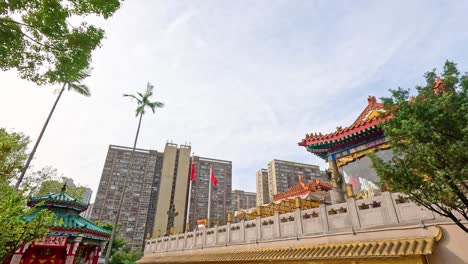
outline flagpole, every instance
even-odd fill
[[[209,181],[209,187],[208,202],[208,206],[207,225],[207,229],[210,225],[210,219],[211,203],[211,196],[212,182],[211,178],[212,172],[212,166],[210,166]]]
[[[189,232],[190,230],[189,218],[190,212],[191,197],[192,185],[192,177],[190,174],[189,179],[189,185],[188,202],[186,219],[186,223],[185,232]],[[192,171],[192,166],[194,166],[194,153],[192,153],[192,156],[191,169]]]
[[[192,186],[192,182],[190,179],[189,187],[188,204],[186,220],[186,230],[184,231],[188,232],[190,231],[189,218],[190,212],[191,196]]]

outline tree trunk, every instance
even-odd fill
[[[452,180],[449,176],[445,176],[444,178],[446,179],[448,184],[457,197],[460,199],[465,206],[467,209],[468,207],[468,199],[465,195],[457,186]]]
[[[105,257],[105,264],[109,263],[110,254],[116,233],[119,220],[123,203],[125,195],[126,187],[128,179],[130,176],[130,170],[133,163],[135,150],[136,150],[136,146],[140,130],[140,129],[143,113],[140,113],[139,121],[137,130],[131,155],[130,161],[128,167],[127,174],[125,179],[123,188],[116,217],[114,221],[111,237],[108,243],[108,244]]]
[[[468,233],[468,228],[462,223],[460,221],[453,213],[449,213],[448,216],[448,217],[454,221],[456,225],[460,227],[461,229],[467,233]]]
[[[56,99],[54,104],[43,126],[39,136],[23,168],[20,176],[16,184],[16,189],[18,189],[32,160],[39,144],[46,129],[53,113],[54,113],[56,106],[58,103],[61,97],[66,85],[66,83],[64,83],[62,89],[61,89],[59,94]]]

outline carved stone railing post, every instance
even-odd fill
[[[202,248],[206,247],[207,241],[206,236],[207,238],[207,230],[209,229],[205,228],[203,231],[202,240]]]
[[[190,247],[192,249],[196,247],[196,243],[197,239],[196,234],[196,230],[192,231],[192,243]]]
[[[245,220],[243,220],[245,219],[241,220],[241,223],[240,228],[241,226],[240,233],[240,240],[243,242],[245,242]]]
[[[261,218],[259,214],[258,217],[256,219],[256,230],[257,228],[256,238],[257,242],[259,240],[261,240],[262,232],[261,225],[262,227]]]
[[[393,202],[392,196],[390,192],[383,192],[382,195],[385,209],[387,212],[388,217],[386,221],[387,224],[395,224],[399,223],[399,220],[397,216],[396,209]]]
[[[348,198],[347,200],[347,204],[349,216],[351,221],[351,225],[353,229],[353,230],[360,229],[361,227],[359,219],[359,217],[355,200],[354,198]]]
[[[184,234],[183,242],[182,251],[185,250],[187,242],[187,229]]]
[[[226,226],[227,226],[226,229],[226,245],[230,244],[231,230],[231,223],[228,222]]]
[[[296,232],[297,236],[301,236],[303,234],[302,219],[301,214],[301,210],[302,209],[298,208],[296,209],[295,210],[295,214],[294,219],[295,217]]]
[[[214,244],[215,246],[218,242],[218,224],[215,225],[214,234]]]
[[[166,236],[164,236],[163,239],[164,243],[163,245],[165,246],[165,250],[163,250],[167,252],[169,250],[170,246],[170,239]]]
[[[276,211],[273,218],[274,220],[274,224],[273,229],[274,233],[274,237],[277,238],[281,237],[280,226],[280,222],[279,213],[277,212]]]
[[[330,229],[329,228],[327,213],[326,206],[327,205],[321,204],[320,203],[319,208],[320,211],[319,216],[321,221],[323,233],[328,233]]]

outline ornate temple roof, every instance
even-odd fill
[[[27,205],[32,207],[37,205],[36,210],[34,210],[32,214],[28,215],[25,220],[28,222],[32,220],[39,211],[46,209],[55,213],[55,221],[53,225],[49,227],[49,234],[58,235],[78,236],[78,234],[91,239],[102,240],[107,240],[111,235],[111,231],[100,227],[88,220],[80,216],[79,213],[87,209],[88,204],[78,200],[75,198],[65,193],[66,187],[66,184],[59,193],[52,193],[48,195],[34,197],[30,197]]]
[[[349,126],[344,128],[340,127],[337,127],[336,131],[327,134],[317,133],[306,134],[304,139],[302,139],[297,145],[306,147],[308,151],[324,159],[328,156],[329,152],[357,143],[364,140],[377,137],[383,134],[382,130],[377,125],[381,122],[391,117],[389,115],[382,117],[380,113],[385,113],[384,107],[382,103],[377,103],[375,96],[368,96],[368,104],[355,121]]]
[[[311,181],[305,184],[302,180],[302,176],[299,176],[299,183],[296,185],[290,188],[288,191],[274,195],[273,196],[273,201],[276,202],[281,200],[293,198],[298,197],[302,198],[306,196],[310,193],[320,191],[327,191],[332,189],[332,185],[327,183],[321,182],[320,180],[316,179]]]
[[[80,212],[84,211],[88,208],[88,204],[80,201],[72,197],[64,192],[59,192],[57,193],[53,193],[46,195],[42,196],[30,197],[28,202],[28,206],[34,206],[42,202],[44,203],[43,206],[51,206],[63,208],[69,208]]]

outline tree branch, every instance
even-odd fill
[[[39,41],[30,36],[25,33],[20,29],[15,28],[8,25],[6,23],[0,23],[0,25],[1,25],[7,28],[15,31],[18,32],[25,37],[37,44],[45,48],[49,48],[60,51],[65,51],[62,49],[60,49],[53,45],[49,45],[42,43]],[[3,19],[4,21],[11,22],[29,27],[28,25],[11,20],[7,20]],[[1,18],[0,21],[1,22]]]
[[[442,211],[442,212],[432,206],[432,204],[427,203],[423,201],[423,199],[419,197],[415,194],[414,193],[410,193],[410,196],[417,201],[417,203],[428,209],[441,215],[444,216],[448,217],[448,212],[439,207]]]
[[[454,135],[448,134],[438,130],[433,129],[433,131],[442,135],[456,140],[459,141],[463,140],[463,137],[458,137]]]

